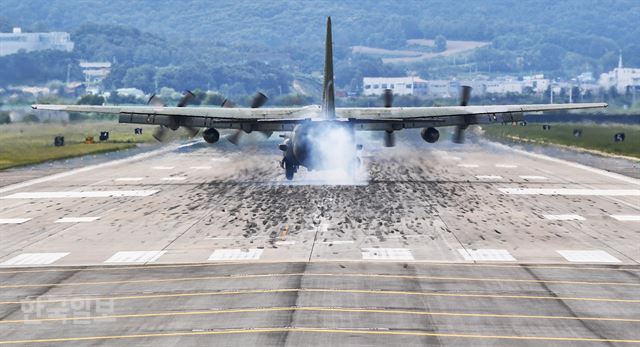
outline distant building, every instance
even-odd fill
[[[93,94],[100,94],[104,89],[102,83],[109,74],[112,66],[110,62],[93,62],[81,61],[79,64],[85,77],[85,81],[86,93]]]
[[[14,54],[21,51],[28,52],[51,49],[52,50],[72,51],[74,47],[74,43],[72,42],[68,33],[64,32],[34,33],[23,33],[20,28],[14,28],[12,33],[0,33],[0,56],[4,56]]]
[[[382,95],[385,89],[391,89],[395,95],[427,95],[427,81],[415,76],[408,77],[363,77],[363,95],[367,96],[378,95]]]
[[[633,89],[640,90],[640,69],[636,68],[627,68],[623,67],[622,56],[620,53],[618,66],[611,71],[610,72],[601,74],[598,83],[603,88],[608,89],[612,87],[615,87],[618,93],[624,93],[629,89]]]

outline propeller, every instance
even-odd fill
[[[387,147],[394,147],[396,142],[394,130],[386,130],[384,133],[384,146]],[[384,92],[383,97],[384,107],[386,108],[390,108],[392,107],[393,99],[393,91],[390,89],[385,89]]]
[[[259,108],[263,106],[269,98],[264,94],[259,92],[253,97],[250,108]],[[235,132],[226,138],[227,140],[235,145],[239,144],[244,135],[250,133],[246,131],[241,129]],[[226,99],[222,103],[221,107],[230,108],[236,107],[234,106],[236,105]],[[257,132],[263,135],[267,138],[271,136],[272,132],[261,132],[263,131]]]
[[[464,137],[464,132],[467,128],[469,124],[465,116],[465,124],[455,126],[453,137],[452,140],[455,143],[460,144],[464,143],[465,135]],[[460,106],[468,106],[469,101],[471,96],[471,92],[472,88],[469,86],[461,86],[460,95]]]
[[[176,123],[176,117],[169,117],[171,123],[169,126],[161,125],[154,131],[153,136],[156,140],[162,142],[166,141],[168,134],[167,129],[177,130],[180,126]],[[191,91],[187,90],[184,94],[180,101],[178,102],[177,107],[185,107],[196,97]],[[159,107],[165,107],[167,106],[160,97],[154,94],[150,98],[146,104]],[[190,137],[196,136],[199,131],[199,129],[189,126],[183,126],[187,132]]]

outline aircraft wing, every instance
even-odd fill
[[[43,105],[33,105],[32,109],[90,113],[102,113],[119,114],[119,123],[197,127],[211,127],[221,129],[236,129],[264,131],[291,131],[296,124],[312,119],[322,119],[321,108],[317,106],[312,106],[293,108],[241,108],[195,107],[131,106]],[[364,108],[336,108],[336,120],[351,121],[357,130],[399,130],[405,128],[412,128],[522,121],[524,113],[533,112],[596,108],[606,107],[607,103],[582,103],[578,104],[544,104],[469,106],[416,107]]]

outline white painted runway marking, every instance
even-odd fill
[[[167,181],[180,181],[188,179],[186,178],[188,177],[184,177],[180,176],[181,177],[175,176],[177,177],[164,177],[160,180]]]
[[[229,162],[230,160],[230,158],[224,157],[215,157],[211,159],[211,161],[218,162]]]
[[[101,217],[65,217],[57,220],[55,223],[78,223],[91,222],[99,219]]]
[[[362,248],[362,259],[365,260],[414,260],[411,250],[403,248]]]
[[[296,244],[296,241],[286,240],[284,241],[276,241],[275,244],[278,245],[292,245]]]
[[[0,224],[21,224],[30,220],[32,219],[30,218],[0,218]]]
[[[190,169],[197,170],[207,170],[213,168],[210,166],[191,166]]]
[[[477,168],[480,166],[477,164],[459,164],[456,166],[460,167],[467,168]]]
[[[165,251],[122,251],[116,253],[103,263],[141,263],[154,262],[161,256],[167,252]]]
[[[548,178],[544,176],[530,175],[521,175],[520,178],[527,180],[547,180]]]
[[[572,214],[556,215],[552,215],[546,214],[542,216],[549,220],[565,221],[576,220],[584,221],[586,219],[585,218],[579,215]]]
[[[609,216],[619,221],[640,221],[640,215],[611,215]]]
[[[536,158],[563,164],[576,168],[579,168],[590,172],[636,185],[640,185],[640,180],[619,174],[603,170],[572,162],[560,159],[554,158],[544,155],[530,152],[513,148],[506,145],[494,142],[489,142],[489,145],[512,151],[520,154]]]
[[[502,176],[494,175],[476,175],[475,177],[478,179],[495,180],[500,180],[504,178]]]
[[[46,265],[51,264],[64,257],[68,255],[68,252],[62,252],[58,253],[27,253],[21,254],[6,261],[0,264],[0,266],[30,265]]]
[[[0,193],[4,193],[10,191],[23,188],[37,184],[51,181],[77,174],[94,170],[132,162],[136,162],[148,158],[194,145],[204,141],[202,140],[198,140],[188,143],[175,146],[168,146],[161,149],[136,155],[126,158],[117,160],[113,160],[105,163],[83,167],[81,168],[56,174],[19,183],[0,188]]]
[[[259,260],[263,252],[263,249],[216,249],[207,260],[212,261],[235,260]]]
[[[636,189],[579,189],[549,188],[497,188],[503,193],[513,195],[568,195],[591,196],[640,196],[640,190]]]
[[[506,250],[502,249],[472,249],[468,250],[464,249],[458,249],[458,252],[463,256],[465,260],[472,261],[513,261],[517,260]]]
[[[600,250],[558,250],[557,252],[562,256],[568,261],[573,262],[582,262],[591,263],[595,262],[610,263],[618,263],[621,261],[604,251]]]
[[[123,178],[118,178],[114,180],[117,181],[121,181],[125,182],[132,181],[140,181],[144,179],[143,177],[121,177]]]
[[[51,192],[28,192],[16,193],[8,196],[2,197],[0,199],[34,199],[57,198],[88,198],[111,197],[142,197],[149,196],[160,191],[158,190],[122,190],[118,191],[73,191]]]
[[[175,168],[172,166],[155,166],[150,169],[157,170],[171,170]]]
[[[517,165],[509,164],[495,164],[495,167],[500,168],[515,168],[519,167]]]
[[[319,243],[324,244],[332,244],[336,245],[341,244],[352,244],[355,242],[352,240],[337,240],[333,241],[324,241]]]

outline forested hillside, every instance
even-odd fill
[[[12,57],[0,58],[0,83],[66,75],[66,59],[108,60],[118,62],[109,82],[114,87],[126,85],[149,90],[158,84],[175,88],[216,88],[239,94],[264,89],[286,93],[294,74],[307,74],[321,70],[325,16],[333,16],[337,85],[343,88],[353,88],[363,75],[396,75],[414,71],[425,77],[440,77],[469,72],[526,74],[543,72],[551,76],[565,77],[588,71],[597,74],[615,67],[620,49],[628,66],[640,66],[640,2],[633,0],[604,1],[590,0],[545,1],[393,1],[389,0],[365,2],[347,1],[224,1],[112,0],[107,2],[83,0],[3,0],[0,15],[0,31],[8,31],[14,25],[33,31],[69,31],[77,47],[71,54],[31,56],[26,62]],[[491,45],[466,53],[454,63],[449,59],[439,58],[408,64],[385,64],[378,58],[351,53],[350,47],[355,45],[392,49],[403,48],[407,39],[434,38],[438,36],[451,40],[489,41]],[[37,59],[52,62],[41,75],[37,68],[29,74],[7,74],[7,66],[34,64]]]

